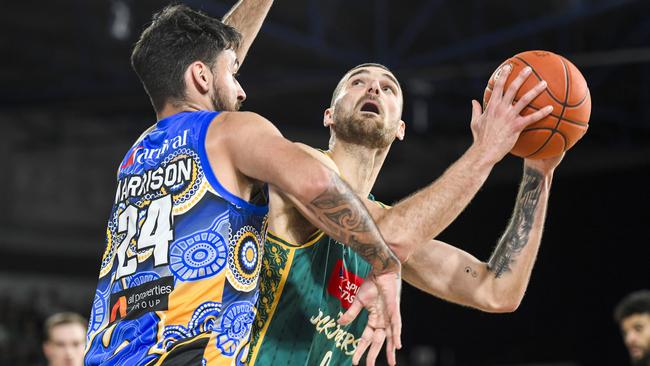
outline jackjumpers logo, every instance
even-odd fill
[[[364,279],[347,270],[342,260],[338,260],[331,274],[328,284],[328,293],[340,300],[342,306],[347,309],[351,306],[362,283],[363,283]]]
[[[112,294],[110,298],[110,317],[109,322],[111,323],[119,319],[134,319],[148,312],[167,310],[169,294],[173,291],[174,287],[173,276],[161,278],[153,281]]]

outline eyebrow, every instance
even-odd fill
[[[361,69],[359,70],[354,72],[348,77],[348,81],[349,80],[355,76],[363,73],[365,74],[369,74],[370,72],[366,69]],[[401,87],[397,80],[391,75],[389,73],[385,73],[385,72],[381,74],[385,76],[388,78],[394,83],[397,85],[400,90],[401,90]]]

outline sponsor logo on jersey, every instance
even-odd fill
[[[174,282],[173,277],[169,276],[155,280],[115,293],[110,296],[110,304],[109,308],[111,309],[109,324],[120,319],[134,319],[148,312],[155,311],[162,311],[167,310],[169,294],[174,290]]]
[[[347,309],[351,306],[364,279],[347,270],[342,260],[339,259],[336,264],[330,276],[327,289],[329,294],[339,299],[342,306]]]
[[[143,148],[142,146],[138,146],[134,148],[129,156],[129,158],[119,167],[122,169],[128,168],[128,167],[133,165],[135,161],[135,156],[137,152]]]
[[[160,148],[150,149],[145,148],[141,145],[134,148],[126,161],[121,166],[122,170],[131,166],[135,163],[143,164],[145,159],[149,160],[154,159],[158,159],[166,153],[171,148],[174,150],[187,145],[189,129],[185,129],[182,134],[169,139],[165,139]]]

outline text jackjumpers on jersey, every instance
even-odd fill
[[[102,260],[98,285],[91,312],[84,361],[86,366],[103,365],[189,365],[204,366],[239,365],[244,355],[255,313],[268,207],[251,204],[225,190],[217,180],[210,166],[205,149],[205,138],[208,126],[218,112],[181,112],[162,120],[129,150],[120,166],[114,205],[108,222],[106,247]]]

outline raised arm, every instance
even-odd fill
[[[452,302],[477,308],[489,312],[510,312],[517,309],[525,293],[540,244],[551,183],[554,169],[561,157],[542,161],[525,161],[524,173],[510,222],[487,263],[480,261],[471,255],[457,248],[439,241],[433,240],[418,246],[403,267],[403,276],[406,281],[426,292]]]
[[[407,260],[418,244],[426,242],[435,237],[453,221],[469,203],[484,183],[494,165],[504,157],[513,147],[521,131],[528,125],[545,117],[553,109],[545,108],[525,117],[518,115],[527,104],[546,88],[545,82],[541,82],[513,105],[514,97],[519,88],[530,74],[530,69],[524,69],[511,84],[504,94],[503,85],[510,71],[505,69],[503,76],[496,82],[493,95],[498,95],[497,99],[491,99],[483,114],[479,102],[473,101],[471,126],[474,140],[473,144],[461,158],[448,168],[444,174],[430,185],[400,202],[386,212],[379,218],[375,217],[381,231],[393,250],[403,262]]]
[[[236,52],[240,67],[243,62],[267,15],[269,10],[273,3],[273,0],[239,0],[223,18],[222,20],[225,24],[235,27],[242,35],[242,42]]]

